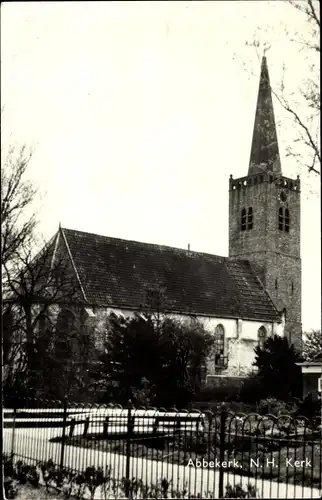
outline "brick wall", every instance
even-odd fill
[[[300,247],[300,183],[298,179],[294,180],[283,177],[276,183],[269,172],[234,180],[230,178],[229,195],[229,257],[248,260],[252,263],[255,270],[279,311],[286,309],[286,317],[285,334],[296,347],[297,349],[301,348],[302,331],[301,318],[301,270]],[[290,214],[290,232],[278,229],[278,213],[281,206],[279,196],[281,189],[285,191],[288,197],[287,201]],[[253,208],[253,229],[241,231],[241,212],[243,208]]]

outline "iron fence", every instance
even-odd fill
[[[36,401],[28,400],[13,409],[4,409],[3,453],[11,458],[14,464],[34,464],[39,470],[43,481],[48,485],[49,470],[56,469],[56,475],[51,475],[52,483],[58,483],[57,471],[64,471],[72,479],[91,470],[91,478],[96,474],[95,498],[118,498],[121,490],[126,498],[147,498],[160,491],[161,497],[216,498],[229,497],[229,488],[235,488],[239,485],[245,490],[251,488],[252,496],[263,498],[321,498],[322,457],[321,452],[321,422],[300,417],[232,413],[223,408],[215,413],[209,411],[145,408],[123,408],[118,405],[94,405],[70,404],[66,402]]]

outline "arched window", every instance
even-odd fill
[[[75,317],[73,312],[67,309],[62,309],[58,315],[57,320],[57,324],[56,326],[57,330],[62,331],[69,333],[71,329],[72,330],[74,323]]]
[[[253,228],[253,211],[252,207],[249,207],[247,211],[245,208],[242,209],[241,214],[241,231],[250,230]]]
[[[287,208],[284,210],[281,206],[279,209],[278,223],[279,227],[280,230],[284,230],[287,232],[289,232],[290,226],[290,213],[288,208]]]
[[[258,331],[258,344],[261,349],[263,349],[267,336],[267,332],[265,327],[263,326],[261,326]]]
[[[242,231],[246,230],[246,209],[244,209],[246,208],[242,209],[241,214],[241,229]]]
[[[224,342],[225,340],[224,327],[220,324],[216,326],[215,331],[215,350],[216,354],[224,354]]]
[[[278,287],[278,280],[276,277],[275,282],[275,288],[277,291]]]
[[[215,329],[214,351],[215,355],[215,365],[225,368],[227,365],[227,358],[225,355],[225,331],[223,325],[219,324],[218,324]]]
[[[74,338],[74,334],[75,316],[73,312],[67,309],[62,309],[57,317],[56,330],[56,336],[55,347],[56,355],[64,359],[72,354],[72,346]]]
[[[285,224],[284,228],[286,232],[289,232],[290,224],[290,218],[289,209],[286,208],[285,211]]]
[[[253,228],[253,211],[252,207],[249,207],[248,210],[247,227],[248,231],[249,230]]]
[[[279,223],[279,230],[283,230],[284,228],[284,211],[282,207],[280,207],[279,210],[278,225]]]

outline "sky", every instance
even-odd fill
[[[279,23],[283,23],[291,30],[305,32],[306,26],[297,12],[284,2],[249,1],[182,2],[3,2],[1,12],[1,49],[2,143],[28,144],[33,150],[28,176],[39,188],[40,196],[36,203],[40,221],[39,232],[48,240],[60,226],[120,238],[184,248],[220,255],[228,256],[228,181],[230,173],[236,178],[247,175],[259,78],[261,50],[246,45],[257,28],[262,34],[261,43],[271,43],[267,55],[272,86],[280,78],[282,65],[286,64],[288,81],[296,88],[306,69],[298,47],[290,43]],[[292,124],[279,105],[274,101],[283,174],[290,177],[300,174],[302,186],[301,225],[302,277],[302,329],[321,328],[320,178],[297,166],[286,154],[287,143],[292,139]]]

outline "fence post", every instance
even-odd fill
[[[63,414],[62,433],[61,450],[60,465],[61,470],[64,466],[64,458],[66,430],[67,416],[67,398],[65,397],[63,401]]]
[[[13,414],[13,422],[12,433],[11,450],[11,460],[13,465],[14,456],[15,438],[15,432],[16,418],[16,414],[17,410],[15,406],[16,406],[14,403]]]
[[[133,427],[134,429],[132,414],[132,408],[130,405],[128,409],[127,426],[127,430],[126,451],[126,472],[125,493],[127,498],[129,497],[130,489],[130,469],[131,447],[131,440],[133,433]]]
[[[106,416],[105,420],[103,424],[103,436],[106,437],[107,437],[108,432],[109,420],[109,416]]]
[[[73,435],[74,430],[75,428],[76,422],[75,418],[72,418],[71,421],[69,433],[69,437],[72,437]]]
[[[221,464],[224,461],[225,457],[225,447],[226,449],[225,440],[225,431],[227,415],[227,411],[224,405],[222,405],[220,419],[220,433],[219,456],[219,460]],[[224,495],[223,481],[224,477],[224,470],[221,466],[219,469],[219,492],[218,497],[223,499]]]
[[[89,430],[90,417],[86,417],[84,424],[84,426],[83,437],[87,438],[88,428]]]

